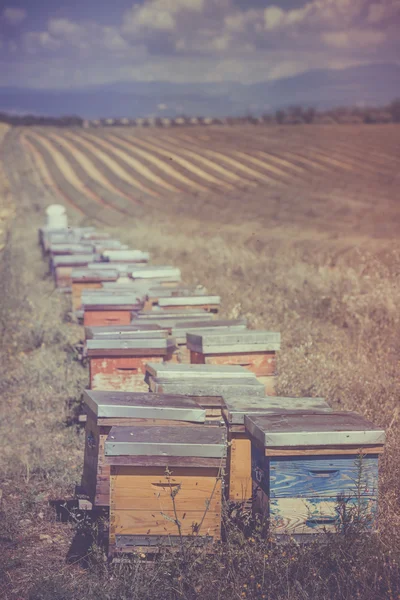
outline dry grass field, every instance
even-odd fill
[[[2,252],[0,324],[1,328],[0,485],[3,496],[1,509],[0,596],[10,600],[140,599],[249,598],[306,600],[400,598],[400,426],[399,402],[400,318],[400,244],[399,240],[400,126],[350,126],[202,127],[168,129],[8,129],[0,146],[1,183],[0,199],[16,207],[11,234]],[[323,544],[277,546],[273,540],[264,540],[257,529],[248,540],[240,529],[234,530],[227,548],[210,557],[162,559],[149,572],[138,559],[128,566],[110,567],[103,562],[100,547],[92,543],[93,527],[72,515],[66,524],[57,519],[51,501],[71,497],[82,468],[84,434],[72,419],[88,374],[75,359],[74,346],[83,332],[68,319],[69,299],[56,293],[37,245],[37,229],[43,222],[45,205],[55,200],[65,203],[72,223],[103,226],[134,247],[150,251],[154,262],[179,265],[187,282],[200,283],[222,297],[224,317],[247,316],[252,327],[281,331],[283,342],[278,364],[278,391],[281,395],[324,396],[334,408],[356,410],[387,429],[387,447],[381,462],[379,531],[326,538]],[[86,546],[84,561],[78,554]]]

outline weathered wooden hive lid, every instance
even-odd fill
[[[356,413],[352,412],[330,412],[310,414],[299,412],[295,414],[247,415],[245,417],[245,426],[250,435],[265,448],[272,447],[342,446],[383,445],[385,440],[385,431]]]
[[[265,387],[256,377],[252,378],[245,377],[245,378],[224,379],[210,378],[183,379],[178,377],[166,379],[151,376],[149,379],[150,388],[155,391],[161,388],[165,392],[186,394],[194,396],[200,396],[219,397],[230,396],[234,394],[239,394],[245,396],[252,396],[265,397]]]
[[[164,306],[188,306],[211,305],[220,305],[220,296],[202,295],[196,295],[194,296],[189,296],[165,297],[161,297],[158,299],[158,303],[161,308]]]
[[[164,286],[153,283],[153,280],[149,280],[152,282],[148,288],[148,292],[150,297],[169,297],[193,295],[203,295],[206,293],[206,289],[203,287],[192,287],[180,285],[175,285],[168,288]]]
[[[303,398],[271,397],[269,396],[261,397],[226,394],[223,396],[226,408],[225,413],[228,423],[244,425],[245,415],[250,415],[267,413],[272,414],[284,414],[293,411],[305,411],[332,412],[332,410],[323,398]]]
[[[157,419],[204,423],[206,419],[206,411],[192,398],[182,395],[155,394],[112,391],[100,391],[86,390],[84,393],[84,402],[87,408],[99,418],[121,418],[125,417],[145,419]]]
[[[156,337],[162,337],[166,338],[168,335],[168,331],[164,329],[160,329],[157,325],[149,325],[138,326],[130,325],[102,326],[93,326],[85,328],[85,336],[86,340],[95,339],[128,338],[130,337],[135,338],[145,337],[149,338]]]
[[[71,278],[73,282],[85,282],[89,283],[106,282],[116,281],[118,278],[118,273],[115,269],[110,269],[98,270],[83,268],[72,269]]]
[[[143,306],[143,301],[137,297],[137,294],[103,294],[97,295],[93,294],[82,296],[82,305],[85,310],[140,310]]]
[[[142,262],[146,262],[149,260],[150,256],[148,252],[144,252],[140,250],[126,249],[128,250],[112,249],[108,249],[102,252],[103,259],[111,262],[114,261],[119,262],[117,261],[123,262],[127,261],[134,262],[138,261]]]
[[[174,350],[176,344],[173,338],[158,337],[154,338],[140,338],[98,339],[94,339],[86,341],[86,352],[89,357],[104,356],[163,356]]]
[[[85,254],[93,252],[93,246],[89,242],[85,244],[79,243],[51,243],[49,247],[49,251],[51,255],[55,256],[60,255],[68,255]]]
[[[172,335],[176,338],[179,343],[186,344],[187,340],[187,334],[192,333],[205,335],[206,334],[214,332],[220,334],[233,332],[237,331],[237,333],[246,329],[246,325],[240,324],[227,326],[223,325],[224,321],[211,320],[203,322],[201,326],[199,325],[192,327],[191,323],[186,322],[183,328],[181,323],[177,323],[175,327],[171,331]]]
[[[167,427],[159,426],[138,427],[113,427],[108,436],[105,443],[105,456],[133,456],[188,457],[223,458],[226,454],[226,442],[224,428],[220,427],[207,427],[203,426],[195,427]]]
[[[281,338],[280,333],[276,332],[245,330],[247,331],[234,331],[222,332],[216,331],[201,333],[187,333],[187,345],[188,349],[204,354],[211,353],[227,353],[234,352],[238,353],[275,351],[279,351]]]
[[[208,316],[208,320],[204,320],[204,319],[192,322],[193,321],[185,322],[181,322],[176,325],[176,329],[185,329],[187,328],[194,329],[206,327],[208,328],[221,327],[231,328],[234,331],[239,330],[243,330],[247,328],[247,318],[235,319],[213,319],[211,323],[207,322],[211,320]],[[205,313],[208,315],[210,313]]]
[[[238,378],[248,380],[255,379],[255,375],[250,371],[242,366],[230,365],[187,364],[166,364],[149,362],[146,366],[147,371],[151,376],[167,379],[171,378],[174,379],[178,378],[185,379],[234,379]]]
[[[84,254],[64,255],[55,256],[52,258],[52,262],[53,268],[60,267],[65,267],[72,266],[70,267],[79,266],[84,266],[94,262],[98,260],[98,255],[91,253]]]
[[[143,278],[166,279],[177,281],[180,281],[181,277],[181,273],[180,269],[175,267],[169,266],[150,266],[143,268],[135,268],[131,270],[131,275],[133,279]]]
[[[169,324],[171,327],[183,321],[187,322],[191,320],[199,320],[199,319],[211,321],[213,320],[213,315],[202,310],[189,310],[185,311],[173,311],[155,310],[144,313],[137,316],[137,320],[151,321]]]

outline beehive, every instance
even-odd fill
[[[168,331],[160,327],[156,324],[144,325],[136,324],[138,325],[130,324],[131,325],[115,326],[103,326],[85,327],[85,340],[94,339],[127,339],[131,338],[134,339],[140,337],[161,337],[168,337]]]
[[[276,353],[280,348],[280,333],[263,331],[252,331],[248,330],[241,332],[218,333],[214,332],[201,334],[187,333],[187,346],[190,351],[192,364],[222,364],[241,365],[252,371],[264,384],[268,395],[274,395],[274,378],[276,370]]]
[[[251,450],[251,444],[250,437],[245,428],[244,421],[245,415],[262,414],[284,414],[290,411],[303,411],[328,412],[332,410],[323,398],[297,398],[275,397],[257,397],[238,394],[233,389],[233,395],[225,394],[224,399],[225,407],[221,410],[228,428],[228,439],[230,443],[228,449],[228,484],[226,489],[229,500],[237,502],[246,502],[252,497]]]
[[[143,252],[139,250],[121,249],[122,248],[117,249],[107,249],[103,251],[102,255],[102,259],[110,262],[117,262],[140,263],[147,263],[150,257],[148,252]]]
[[[84,326],[130,325],[133,311],[140,311],[143,306],[143,300],[139,299],[135,293],[117,294],[107,293],[97,293],[101,290],[94,290],[91,295],[82,295],[82,304],[84,311]]]
[[[211,321],[200,321],[176,323],[174,327],[170,330],[178,345],[178,354],[181,359],[177,362],[190,363],[190,351],[187,347],[187,340],[186,333],[192,333],[201,334],[213,332],[224,333],[240,331],[246,330],[246,319],[229,320],[215,319]]]
[[[221,536],[222,473],[226,450],[226,444],[223,428],[213,427],[113,427],[105,443],[105,460],[111,466],[110,483],[110,527],[109,546],[110,554],[133,551],[140,547],[153,552],[157,546],[178,544],[181,535],[201,543],[211,543],[219,540]]]
[[[173,286],[181,282],[181,274],[180,269],[170,266],[147,266],[144,268],[135,268],[130,271],[130,275],[133,280],[151,280],[151,279],[159,281],[162,286]]]
[[[295,414],[261,416],[245,416],[245,426],[251,438],[252,448],[252,475],[256,494],[255,511],[268,517],[273,530],[278,534],[306,536],[322,530],[337,532],[343,525],[343,517],[351,518],[351,512],[354,508],[373,519],[378,499],[378,456],[383,450],[385,432],[355,413],[341,412],[310,414],[300,412]]]
[[[66,255],[54,256],[51,260],[51,270],[55,279],[56,286],[60,288],[70,288],[72,283],[71,278],[72,270],[79,267],[86,267],[90,263],[98,262],[99,258],[97,254],[91,253],[87,253],[85,254]]]
[[[99,507],[109,506],[109,485],[110,467],[104,463],[104,444],[112,426],[118,425],[137,426],[154,426],[163,423],[167,425],[196,424],[205,423],[205,411],[192,399],[184,396],[118,392],[108,391],[84,391],[84,398],[85,409],[87,416],[85,435],[84,467],[82,479],[82,486],[92,503]]]
[[[175,284],[169,288],[162,285],[162,281],[158,281],[148,287],[146,303],[144,308],[145,312],[153,310],[153,307],[157,306],[160,297],[171,297],[191,295],[195,296],[198,295],[203,295],[207,292],[203,286],[191,287]]]
[[[69,227],[66,229],[61,229],[44,226],[39,229],[39,241],[44,252],[47,253],[50,243],[71,243],[78,242],[82,240],[91,239],[85,236],[93,235],[96,233],[93,227],[78,228],[74,227]]]
[[[170,310],[168,311],[174,310],[181,311],[187,309],[193,308],[202,310],[216,314],[218,313],[220,305],[220,296],[202,295],[196,296],[163,297],[158,297],[158,306],[163,309]]]
[[[95,270],[85,268],[87,269],[73,269],[71,273],[72,291],[72,307],[74,311],[81,309],[81,298],[83,290],[101,289],[104,281],[116,281],[118,278],[118,272],[110,268],[107,270]]]
[[[146,364],[149,360],[155,363],[170,359],[175,350],[175,341],[171,338],[167,338],[160,332],[157,337],[146,337],[144,333],[141,338],[117,339],[95,339],[86,341],[86,354],[89,359],[90,383],[90,388],[96,390],[145,391],[149,390],[145,380]]]
[[[229,366],[174,364],[173,363],[161,364],[148,363],[146,367],[146,378],[150,391],[160,393],[171,393],[188,394],[199,398],[199,403],[207,409],[207,419],[221,420],[223,403],[222,392],[237,390],[237,394],[246,390],[250,394],[264,394],[264,388],[251,372],[241,367]],[[172,393],[172,389],[179,390]]]

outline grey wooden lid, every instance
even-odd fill
[[[143,307],[143,301],[134,294],[102,294],[100,295],[88,294],[86,295],[82,295],[82,305],[85,310],[137,310]]]
[[[263,413],[278,414],[283,414],[288,411],[307,411],[332,412],[332,410],[323,398],[301,398],[273,397],[269,396],[259,397],[239,395],[235,395],[225,394],[224,398],[226,409],[226,414],[228,418],[228,422],[232,424],[244,424],[245,414],[249,415]]]
[[[178,323],[173,327],[171,332],[180,344],[186,344],[187,339],[186,337],[188,333],[202,334],[206,334],[214,332],[218,332],[220,334],[246,330],[246,324],[240,324],[224,325],[230,321],[218,320],[210,320],[208,321],[202,321],[200,326],[198,325],[199,321],[193,323],[193,328],[191,322],[186,322],[182,327],[182,323]]]
[[[158,302],[159,307],[169,306],[197,306],[206,304],[209,305],[220,305],[220,296],[200,295],[195,296],[189,296],[167,297],[159,297]]]
[[[99,418],[129,418],[174,420],[181,421],[204,423],[206,418],[206,411],[198,405],[194,399],[184,395],[176,395],[104,391],[85,390],[83,399],[86,406]]]
[[[73,282],[99,282],[116,281],[118,278],[118,271],[110,268],[107,270],[98,270],[83,268],[72,269],[71,277]]]
[[[91,253],[84,254],[64,255],[54,256],[52,259],[52,264],[54,268],[64,266],[72,266],[86,265],[89,263],[93,263],[98,260],[98,255]]]
[[[164,329],[160,329],[155,323],[150,325],[135,326],[133,325],[99,326],[85,327],[85,336],[86,340],[99,339],[117,339],[124,338],[122,339],[159,338],[164,338],[168,337],[168,332]]]
[[[163,356],[174,350],[176,341],[172,338],[159,338],[120,339],[94,339],[86,341],[86,352],[88,357],[105,356]]]
[[[101,262],[97,265],[99,269],[110,269],[110,268],[118,270],[118,272],[126,274],[128,276],[131,269],[135,263],[112,262],[112,264],[111,265],[109,261],[105,261]],[[91,268],[96,268],[96,265],[91,265],[93,266],[88,266],[89,270]]]
[[[147,371],[151,376],[167,379],[171,378],[175,379],[178,377],[182,379],[193,378],[199,379],[204,378],[221,379],[225,378],[232,379],[240,378],[241,379],[254,379],[255,375],[250,371],[243,367],[234,365],[219,365],[197,364],[181,364],[159,363],[148,362],[146,366]]]
[[[164,279],[166,278],[178,281],[181,279],[181,273],[180,269],[175,267],[169,266],[149,266],[137,269],[137,268],[131,270],[131,275],[133,279],[142,278],[147,278]]]
[[[271,447],[283,447],[332,446],[344,446],[383,445],[385,440],[385,431],[353,412],[330,412],[310,414],[300,412],[295,414],[277,415],[245,415],[245,426],[250,435],[257,441],[266,448]]]
[[[115,261],[123,261],[121,262],[130,261],[134,262],[137,261],[146,262],[149,260],[150,256],[148,252],[144,252],[140,250],[133,250],[129,249],[125,250],[117,249],[108,249],[103,251],[102,255],[104,259],[110,262]]]
[[[105,456],[160,456],[165,457],[167,465],[168,456],[188,457],[223,458],[226,454],[226,444],[224,428],[203,426],[195,427],[160,427],[156,426],[146,427],[113,427],[108,436],[105,443]]]
[[[223,327],[231,329],[233,331],[239,330],[243,330],[247,328],[247,318],[241,319],[213,319],[211,323],[207,322],[211,319],[205,320],[204,319],[191,322],[181,322],[176,324],[176,329],[181,329],[185,330],[186,328],[195,329],[201,329],[205,327],[208,328],[214,328]]]
[[[239,394],[245,396],[255,396],[264,398],[265,394],[265,386],[255,378],[215,379],[206,378],[184,379],[178,377],[167,379],[150,377],[149,382],[150,388],[156,392],[161,391],[165,393],[171,393],[186,394],[194,396],[227,397]]]
[[[67,255],[86,254],[90,253],[94,251],[93,246],[89,241],[85,244],[79,243],[51,243],[49,247],[49,251],[53,256],[62,255]]]
[[[211,353],[229,353],[233,352],[240,353],[255,352],[280,351],[280,333],[276,332],[246,330],[244,331],[218,332],[220,331],[187,333],[187,345],[188,349],[204,354]]]

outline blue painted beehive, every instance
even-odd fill
[[[312,534],[322,530],[335,532],[340,530],[351,521],[361,516],[369,522],[373,522],[378,496],[378,456],[383,450],[385,432],[355,413],[346,412],[304,413],[265,415],[246,415],[245,425],[252,441],[252,475],[254,490],[254,510],[268,518],[275,533],[300,536]]]

